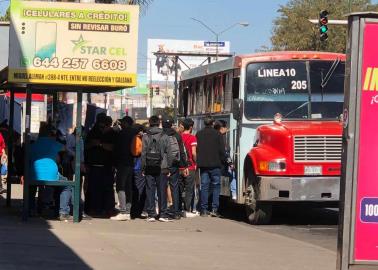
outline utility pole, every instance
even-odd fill
[[[149,58],[150,74],[150,83],[149,87],[150,91],[150,116],[154,115],[153,114],[153,91],[152,80],[153,82],[152,77],[152,62],[151,58]]]
[[[216,41],[216,54],[215,58],[217,62],[218,61],[219,51],[219,36],[225,32],[233,28],[234,27],[239,25],[245,27],[249,26],[249,23],[247,22],[241,22],[235,23],[231,25],[225,29],[219,32],[216,32],[201,20],[194,18],[190,18],[193,20],[201,24],[202,25],[212,33],[215,35]]]

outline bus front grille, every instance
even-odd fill
[[[342,144],[342,136],[294,136],[294,162],[338,162],[341,160]]]

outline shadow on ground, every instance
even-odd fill
[[[12,208],[6,207],[4,198],[0,195],[0,270],[6,270],[15,269],[19,270],[44,269],[91,269],[73,250],[54,235],[48,222],[41,218],[31,218],[25,223],[21,221],[21,200],[12,200]]]
[[[270,225],[337,225],[338,223],[339,214],[338,209],[334,208],[322,208],[318,207],[301,205],[297,206],[288,204],[281,206],[277,206],[277,205],[273,207],[273,217]],[[247,222],[244,205],[241,205],[230,202],[227,198],[222,198],[220,204],[220,210],[224,218],[231,219],[237,221],[243,222]]]

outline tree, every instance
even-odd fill
[[[8,6],[8,9],[7,9],[5,14],[2,16],[0,16],[0,21],[10,21],[10,10]]]
[[[273,32],[271,39],[273,50],[308,50],[338,52],[345,52],[346,48],[346,32],[347,28],[343,25],[329,25],[328,40],[321,42],[319,38],[318,26],[309,22],[308,19],[317,19],[321,10],[327,10],[329,13],[328,19],[346,19],[345,15],[350,11],[354,12],[359,11],[378,11],[378,5],[373,5],[370,0],[336,0],[332,1],[326,0],[291,0],[285,5],[281,5],[278,11],[281,15],[274,20]]]

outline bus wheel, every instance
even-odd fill
[[[271,222],[272,214],[272,205],[270,204],[260,202],[255,199],[257,199],[255,195],[256,193],[255,188],[251,185],[249,185],[247,190],[247,194],[248,194],[246,199],[245,210],[246,216],[249,223],[255,225],[261,225],[268,224]]]
[[[259,197],[259,185],[255,174],[253,169],[248,166],[245,171],[246,181],[245,204],[245,210],[247,219],[250,224],[259,225],[269,224],[271,220],[272,216],[272,205],[264,203],[258,201]]]

